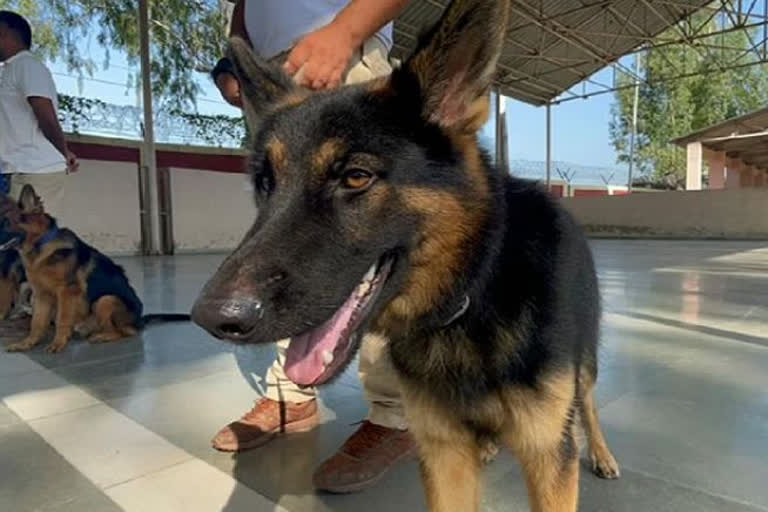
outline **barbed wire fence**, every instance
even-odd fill
[[[244,119],[222,115],[206,115],[194,113],[188,113],[161,106],[156,110],[154,130],[157,142],[190,145],[242,148],[247,135]],[[59,95],[59,116],[64,130],[73,133],[132,139],[139,139],[143,137],[143,115],[140,107],[110,104],[97,99],[63,95]]]

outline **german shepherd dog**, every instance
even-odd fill
[[[488,117],[488,95],[505,32],[508,9],[507,0],[455,0],[412,55],[389,77],[314,95],[298,89],[288,77],[253,54],[243,40],[232,39],[229,53],[243,86],[249,123],[255,127],[249,163],[259,215],[244,239],[205,286],[192,311],[193,320],[216,336],[240,343],[263,343],[291,336],[285,371],[299,385],[320,385],[336,377],[353,358],[364,331],[387,336],[389,353],[400,379],[409,427],[418,445],[428,505],[431,511],[478,511],[482,452],[491,440],[509,448],[523,464],[532,510],[539,512],[577,511],[579,480],[577,424],[584,423],[594,472],[605,478],[618,478],[619,468],[602,435],[593,394],[596,379],[600,312],[598,284],[590,249],[574,219],[543,190],[490,165],[475,136]]]
[[[180,314],[158,315],[142,315],[143,304],[130,284],[123,269],[108,257],[86,243],[69,229],[59,227],[55,219],[45,213],[42,202],[30,185],[23,187],[18,203],[4,195],[0,200],[0,249],[16,248],[33,293],[32,317],[29,335],[23,341],[9,346],[7,351],[26,351],[37,345],[43,338],[55,313],[55,336],[46,351],[54,353],[65,349],[74,331],[95,343],[114,341],[136,335],[139,329],[149,321],[157,320],[176,321],[189,320],[189,315]]]

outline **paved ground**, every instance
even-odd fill
[[[147,512],[248,511],[407,511],[424,509],[415,463],[403,464],[370,491],[348,496],[315,496],[309,483],[313,467],[337,448],[367,411],[353,370],[322,392],[324,422],[315,432],[277,441],[257,451],[234,457],[210,449],[212,434],[250,407],[259,387],[259,377],[272,358],[270,347],[232,350],[191,325],[149,327],[139,339],[99,347],[76,341],[62,354],[0,355],[0,511],[106,512],[120,510]],[[598,241],[594,244],[605,300],[604,346],[598,396],[606,436],[623,469],[623,479],[605,483],[583,472],[581,511],[749,512],[768,511],[768,243]],[[205,255],[156,259],[122,258],[149,311],[186,311],[221,256]],[[514,460],[503,454],[488,469],[484,511],[526,510],[525,492]]]

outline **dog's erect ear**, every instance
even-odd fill
[[[31,185],[27,184],[22,189],[19,199],[19,206],[23,212],[30,213],[43,213],[43,204],[41,198],[36,193],[34,189]]]
[[[278,67],[265,61],[254,53],[246,41],[238,37],[232,37],[230,41],[227,55],[233,65],[241,86],[241,93],[243,100],[243,105],[248,122],[251,127],[257,126],[264,114],[274,105],[280,102],[282,98],[305,91],[297,86],[291,77],[285,73]]]
[[[403,69],[415,76],[421,89],[422,113],[425,119],[447,128],[465,132],[477,132],[488,118],[488,97],[506,32],[509,6],[509,0],[453,0],[438,23],[422,40],[416,51],[404,64]]]

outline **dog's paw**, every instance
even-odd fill
[[[57,353],[61,351],[66,347],[67,343],[66,342],[60,343],[62,342],[53,342],[46,347],[45,351],[48,353]]]
[[[619,466],[615,458],[610,452],[607,451],[601,454],[591,452],[590,457],[592,469],[596,476],[605,479],[618,479],[620,476],[620,471]]]
[[[29,344],[24,342],[18,342],[20,343],[15,343],[8,346],[6,349],[7,352],[18,352],[29,351],[32,347],[33,346]]]
[[[106,331],[108,332],[100,332],[92,334],[88,339],[89,343],[94,344],[106,343],[116,341],[122,338],[121,333]]]
[[[499,451],[497,443],[489,440],[481,443],[480,450],[480,454],[481,462],[486,465],[494,461]]]

